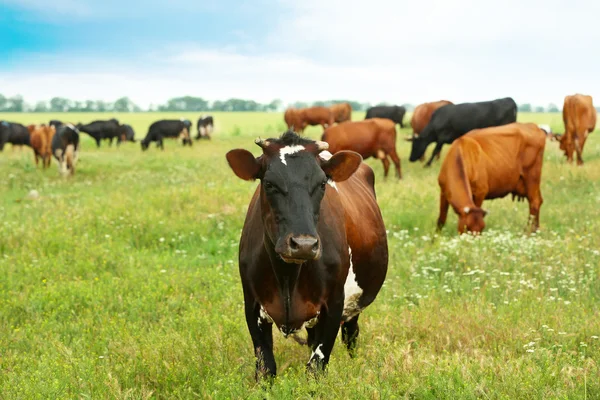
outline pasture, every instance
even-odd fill
[[[456,235],[456,215],[451,211],[444,231],[436,235],[439,190],[437,176],[441,161],[424,170],[421,163],[408,163],[410,144],[402,139],[411,129],[402,129],[397,141],[404,179],[398,183],[393,174],[384,182],[381,161],[367,160],[375,170],[378,201],[388,230],[390,261],[386,282],[376,301],[362,314],[357,356],[351,360],[338,337],[327,372],[317,381],[304,373],[310,350],[274,331],[278,376],[271,386],[254,383],[254,355],[244,316],[237,261],[237,247],[247,205],[257,184],[239,180],[227,166],[224,153],[239,146],[260,155],[253,138],[278,136],[285,128],[281,113],[215,113],[215,132],[211,141],[195,141],[191,149],[166,139],[164,153],[152,146],[143,154],[138,143],[124,143],[119,149],[104,142],[99,150],[85,133],[75,177],[59,177],[55,159],[48,170],[35,169],[31,148],[14,151],[8,144],[0,156],[0,399],[105,399],[245,398],[292,399],[308,398],[435,399],[600,398],[600,133],[594,132],[586,143],[583,168],[566,164],[556,142],[547,141],[542,178],[541,232],[524,237],[528,213],[527,202],[514,202],[509,198],[485,202],[487,229],[480,238]],[[143,138],[150,123],[157,119],[186,117],[195,122],[200,114],[139,113],[113,115],[134,127],[137,139]],[[0,118],[23,123],[47,122],[52,116],[75,123],[113,116],[84,114],[3,114]],[[561,114],[519,114],[519,122],[549,123],[556,132],[563,132]],[[320,138],[321,127],[306,130],[307,137]],[[31,189],[39,190],[39,200],[25,199]]]

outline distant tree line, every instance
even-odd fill
[[[366,111],[372,104],[349,100],[333,100],[309,102],[296,102],[285,105],[282,100],[276,99],[267,104],[263,104],[252,100],[233,98],[226,100],[209,101],[200,97],[186,96],[169,99],[165,104],[151,106],[145,110],[137,105],[127,97],[122,97],[113,102],[108,102],[100,100],[87,100],[83,101],[66,99],[61,97],[55,97],[47,101],[41,101],[33,105],[26,102],[22,96],[18,95],[10,97],[6,97],[0,94],[0,112],[141,112],[145,111],[176,112],[222,111],[271,112],[282,111],[288,107],[302,108],[312,106],[328,106],[335,103],[348,102],[355,111]],[[555,113],[560,111],[557,105],[551,103],[546,107],[536,106],[526,103],[518,106],[519,112],[532,112],[539,113],[548,112]],[[414,110],[415,105],[406,103],[402,105],[409,111]],[[391,105],[386,102],[375,105]],[[600,107],[596,108],[600,112]]]

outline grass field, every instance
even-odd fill
[[[166,140],[164,153],[153,146],[143,154],[138,143],[98,149],[85,133],[77,173],[71,180],[60,177],[55,163],[46,171],[34,168],[32,150],[14,151],[7,145],[0,157],[0,399],[171,399],[182,398],[355,399],[522,399],[600,399],[600,135],[594,132],[586,144],[583,167],[567,166],[556,142],[547,142],[542,179],[541,232],[528,238],[524,235],[528,212],[527,203],[512,202],[509,198],[485,202],[487,230],[480,238],[456,235],[456,216],[450,211],[447,227],[438,235],[434,232],[438,209],[437,161],[430,170],[408,162],[409,142],[397,141],[405,179],[384,181],[381,162],[367,161],[375,169],[378,199],[389,234],[390,265],[387,280],[376,301],[362,315],[357,357],[351,360],[338,338],[327,373],[318,381],[307,377],[304,367],[310,351],[274,332],[278,376],[271,387],[254,383],[254,354],[244,318],[242,294],[237,267],[237,247],[247,205],[256,184],[237,179],[223,157],[230,148],[243,147],[260,154],[253,138],[279,135],[284,127],[281,113],[215,113],[216,132],[212,141],[195,142],[191,148]],[[115,115],[133,126],[139,139],[153,120],[168,117],[197,119],[197,114],[144,114]],[[85,122],[105,115],[4,114],[0,118],[27,123],[43,122],[57,116],[64,121]],[[555,130],[563,132],[560,114],[521,114],[518,120],[550,123]],[[32,188],[40,192],[39,200],[24,199]],[[311,138],[320,138],[320,129],[306,131]]]

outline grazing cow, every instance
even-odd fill
[[[568,163],[573,163],[573,151],[575,150],[577,154],[577,165],[583,165],[582,155],[584,146],[589,133],[594,131],[596,123],[597,114],[593,104],[593,100],[591,96],[577,94],[565,97],[563,109],[563,120],[565,128],[565,133],[561,136],[557,136],[560,140],[560,149],[564,151]]]
[[[158,147],[164,150],[163,138],[182,138],[182,142],[184,146],[188,144],[192,147],[192,141],[190,137],[189,128],[190,125],[188,120],[160,120],[151,124],[151,125],[145,138],[141,142],[141,147],[143,151],[147,150],[151,142],[156,141]]]
[[[56,130],[59,126],[63,124],[63,122],[59,120],[50,120],[49,124],[50,126],[54,126]]]
[[[334,116],[330,108],[326,107],[317,106],[313,107],[306,108],[299,110],[298,119],[299,117],[300,125],[297,129],[301,132],[303,132],[306,126],[314,126],[321,125],[324,130],[328,127],[334,125]]]
[[[59,173],[66,175],[74,175],[75,171],[75,166],[77,162],[80,144],[79,130],[71,124],[63,124],[57,129],[52,139],[51,144],[52,152],[58,162]]]
[[[4,121],[0,121],[0,151],[2,151],[6,143],[11,143],[13,147],[26,145],[27,146],[31,146],[30,141],[30,134],[28,128],[21,124]]]
[[[376,106],[368,109],[366,113],[365,119],[376,118],[384,118],[389,119],[400,125],[401,128],[404,128],[403,119],[406,112],[406,108],[402,106]]]
[[[326,367],[341,324],[342,339],[352,354],[358,334],[359,313],[373,301],[381,288],[387,272],[388,254],[385,226],[375,196],[373,171],[356,152],[342,151],[331,156],[325,143],[302,138],[290,130],[277,139],[255,140],[262,149],[262,155],[256,159],[249,151],[242,149],[231,150],[226,157],[231,168],[238,177],[245,180],[261,180],[249,205],[239,245],[239,265],[244,297],[246,319],[256,356],[256,377],[276,375],[276,365],[273,352],[272,323],[276,325],[286,337],[305,326],[308,333],[308,343],[312,350],[307,366],[312,372]]]
[[[442,101],[430,102],[421,104],[416,107],[412,115],[410,124],[413,130],[413,135],[418,136],[425,128],[429,122],[434,111],[446,105],[453,104],[452,102],[445,100],[440,100]]]
[[[51,162],[52,154],[51,142],[56,130],[55,126],[52,126],[43,124],[41,125],[29,125],[28,129],[30,133],[30,138],[31,146],[34,152],[34,157],[36,165],[39,165],[39,159],[42,158],[42,165],[44,169],[49,167]]]
[[[285,110],[284,116],[284,120],[286,123],[288,129],[300,132],[305,129],[306,125],[302,120],[300,115],[301,109],[291,108],[291,107]]]
[[[204,115],[198,119],[197,124],[197,134],[195,139],[211,139],[211,134],[214,128],[214,121],[212,116]]]
[[[345,102],[346,103],[340,103],[329,106],[334,116],[334,121],[339,123],[351,120],[352,108],[349,103]]]
[[[127,124],[122,124],[124,125],[120,125],[120,133],[119,140],[116,145],[119,145],[119,142],[123,142],[128,141],[136,143],[135,142],[135,133],[131,125]]]
[[[86,133],[96,141],[97,147],[100,147],[101,140],[105,139],[109,140],[109,145],[112,146],[113,139],[117,138],[117,146],[120,141],[121,127],[117,119],[111,119],[109,120],[97,120],[85,125],[80,123],[76,127],[78,131]]]
[[[529,203],[529,209],[532,231],[539,229],[539,211],[543,202],[540,186],[543,156],[546,140],[545,133],[534,124],[513,123],[508,125],[483,129],[474,130],[454,141],[442,164],[438,179],[441,191],[440,200],[440,213],[438,221],[438,229],[442,228],[446,221],[449,204],[459,216],[458,232],[463,234],[465,230],[479,234],[485,227],[484,217],[487,212],[481,208],[484,199],[504,198],[508,193],[522,201],[526,196]]]
[[[435,156],[440,153],[443,144],[449,144],[466,133],[474,129],[478,129],[509,124],[516,121],[517,106],[513,98],[504,98],[491,101],[473,103],[449,104],[434,111],[430,121],[420,135],[412,140],[412,147],[409,161],[414,162],[423,156],[429,144],[436,142],[436,146],[426,167],[430,166]]]
[[[387,119],[374,118],[369,120],[348,122],[327,128],[322,136],[321,140],[328,143],[330,151],[334,154],[342,150],[350,150],[359,153],[365,159],[371,157],[377,158],[382,161],[384,168],[384,177],[387,178],[390,164],[388,157],[390,157],[395,165],[397,178],[401,180],[401,169],[400,160],[396,151],[396,134],[395,123]]]

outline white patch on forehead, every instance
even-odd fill
[[[352,252],[349,246],[349,251],[350,265],[347,277],[344,286],[345,297],[344,302],[344,307],[342,320],[347,321],[359,314],[362,311],[358,304],[364,290],[359,286],[354,272],[352,258]]]
[[[327,183],[337,191],[339,191],[335,182],[329,179],[328,179]]]
[[[325,150],[321,152],[320,151],[319,156],[320,158],[326,161],[329,160],[332,156],[332,155],[329,151]]]
[[[290,155],[305,150],[305,147],[301,145],[295,145],[293,146],[287,146],[280,149],[280,158],[283,164],[287,166],[287,162],[285,158],[286,155]]]

